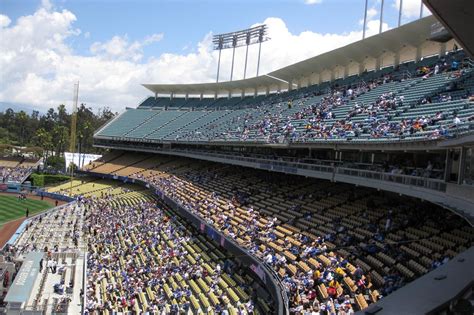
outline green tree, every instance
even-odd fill
[[[52,136],[54,140],[55,146],[55,155],[58,157],[63,155],[67,147],[69,135],[69,130],[67,127],[59,125],[55,125],[53,128]]]
[[[36,134],[34,138],[34,145],[39,146],[43,148],[43,155],[47,160],[48,156],[48,152],[53,149],[53,147],[52,134],[44,129],[45,128],[41,128],[36,131]]]
[[[54,152],[53,155],[58,157],[63,155],[64,151],[69,149],[68,145],[70,136],[70,131],[71,115],[63,104],[55,108],[50,108],[45,114],[41,114],[37,111],[32,111],[31,115],[23,111],[15,112],[11,107],[0,113],[0,143],[5,144],[28,146],[40,146],[45,150],[44,154],[47,158],[50,152]],[[81,152],[92,153],[99,153],[103,149],[93,148],[93,135],[96,130],[116,115],[107,107],[99,108],[95,114],[92,109],[85,104],[81,104],[78,109],[77,116],[77,143],[81,148]]]
[[[15,116],[15,122],[18,129],[19,127],[18,137],[19,135],[19,144],[22,145],[26,145],[25,141],[26,135],[26,129],[29,118],[29,116],[23,111],[19,111]]]

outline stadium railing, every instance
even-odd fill
[[[362,170],[339,167],[335,169],[338,174],[340,174],[361,177],[378,180],[386,181],[412,186],[421,187],[433,190],[442,191],[442,192],[446,191],[447,184],[442,180],[422,177],[406,175],[386,173],[366,170]]]

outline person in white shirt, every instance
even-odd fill
[[[265,258],[266,263],[271,264],[273,261],[273,257],[270,252]]]
[[[455,116],[453,120],[453,122],[456,126],[457,125],[461,123],[461,119],[457,116]]]

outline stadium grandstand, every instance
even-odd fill
[[[41,159],[29,157],[19,156],[4,156],[0,158],[0,183],[6,184],[11,183],[22,184],[29,176],[34,170],[41,162]]]
[[[432,29],[438,18],[429,16],[264,75],[237,81],[188,84],[142,84],[152,93],[134,108],[127,108],[94,132],[94,146],[108,152],[77,171],[69,181],[36,191],[36,195],[67,202],[25,220],[4,247],[0,259],[5,314],[297,314],[473,314],[474,307],[474,63],[469,49],[463,49],[460,38],[434,39]],[[0,160],[3,178],[22,181],[34,165],[24,160]]]

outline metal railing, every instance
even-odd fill
[[[335,161],[334,165],[329,165],[286,161],[252,157],[239,156],[228,154],[215,153],[191,150],[185,150],[167,149],[145,146],[133,145],[113,146],[116,149],[121,149],[130,150],[130,148],[141,149],[146,152],[183,156],[217,162],[223,162],[215,159],[243,162],[240,166],[250,166],[243,163],[253,163],[252,167],[261,169],[321,178],[327,178],[326,176],[322,177],[308,175],[303,172],[306,170],[326,174],[332,173],[334,181],[336,175],[343,175],[382,181],[388,182],[392,182],[408,186],[414,186],[432,190],[445,192],[447,185],[443,180],[421,176],[415,176],[391,173],[387,172],[337,166]]]
[[[279,169],[291,173],[297,173],[297,169],[305,170],[309,170],[317,172],[331,173],[365,178],[397,183],[405,185],[421,187],[433,190],[442,191],[446,191],[446,183],[442,180],[419,176],[414,176],[384,172],[335,166],[312,164],[296,162],[278,161],[266,159],[228,155],[213,153],[198,153],[191,151],[183,151],[182,152],[190,153],[208,156],[255,163],[259,164],[260,168],[272,170],[277,170]]]
[[[338,174],[345,175],[360,177],[371,179],[384,181],[396,183],[404,185],[420,187],[432,190],[442,191],[446,191],[447,184],[442,180],[435,179],[423,177],[414,176],[373,171],[356,169],[352,169],[340,167],[336,167],[336,171]]]

